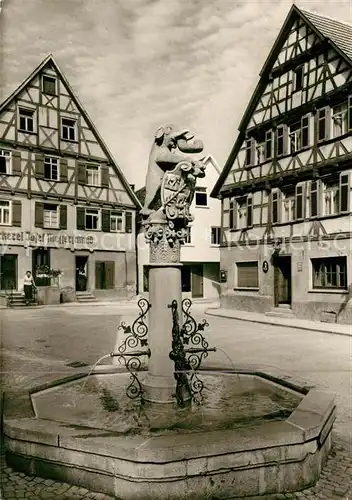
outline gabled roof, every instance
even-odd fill
[[[293,5],[288,14],[260,73],[261,77],[243,116],[238,129],[239,133],[237,138],[223,169],[211,193],[211,197],[217,197],[222,186],[229,173],[243,141],[244,134],[249,121],[266,86],[265,76],[270,73],[277,56],[293,22],[297,17],[301,17],[311,29],[322,41],[327,40],[334,49],[348,64],[352,66],[352,25],[301,9]]]
[[[11,101],[15,99],[22,91],[46,66],[50,66],[57,72],[67,91],[70,95],[77,108],[85,120],[115,171],[134,204],[135,204],[136,208],[140,208],[140,203],[138,199],[124,175],[116,162],[107,146],[98,132],[93,122],[86,111],[68,82],[65,76],[54,59],[53,55],[49,54],[42,62],[23,82],[0,106],[0,113],[9,105]]]
[[[221,170],[218,164],[215,160],[212,154],[209,154],[203,158],[202,159],[201,161],[205,164],[208,162],[210,162],[213,166],[216,171],[219,175],[221,174]]]

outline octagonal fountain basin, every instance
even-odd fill
[[[174,404],[143,403],[126,397],[125,391],[131,381],[128,373],[104,373],[100,371],[78,380],[61,381],[31,393],[32,414],[5,416],[5,436],[7,459],[12,466],[27,473],[68,482],[124,500],[191,499],[223,499],[295,491],[308,487],[316,482],[331,445],[331,431],[335,416],[334,394],[320,390],[296,391],[282,384],[279,379],[269,381],[264,374],[211,371],[202,371],[199,375],[204,384],[202,405],[189,404],[182,408]]]

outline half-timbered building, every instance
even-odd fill
[[[352,322],[352,237],[351,214],[352,152],[352,26],[293,6],[289,13],[260,74],[260,79],[239,126],[239,135],[211,195],[222,198],[222,228],[221,267],[227,274],[227,281],[222,286],[222,306],[279,315],[283,314],[329,321]]]
[[[39,66],[0,107],[0,290],[18,289],[26,270],[32,270],[38,286],[49,285],[48,269],[61,272],[60,283],[63,299],[70,297],[74,299],[77,292],[93,291],[96,297],[110,295],[122,296],[134,292],[136,281],[135,214],[140,205],[133,191],[59,67],[50,54]]]

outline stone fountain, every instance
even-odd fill
[[[210,347],[205,337],[206,321],[196,322],[190,313],[190,300],[182,301],[180,251],[188,223],[192,220],[190,208],[198,177],[206,175],[203,164],[192,156],[203,151],[203,144],[188,131],[171,125],[158,129],[151,149],[146,185],[146,197],[142,212],[146,238],[150,245],[149,300],[139,300],[140,315],[131,326],[121,323],[119,330],[123,335],[116,350],[109,355],[124,365],[106,365],[72,377],[55,381],[17,396],[17,401],[5,399],[4,431],[7,460],[15,468],[30,474],[62,480],[126,500],[223,499],[291,492],[306,488],[316,482],[331,446],[331,433],[336,411],[334,395],[328,392],[301,386],[290,379],[251,368],[220,370],[209,365],[204,369],[201,362],[217,348]]]

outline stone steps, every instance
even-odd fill
[[[81,303],[94,302],[94,303],[99,301],[97,299],[91,292],[78,292],[77,294],[76,292],[76,297],[77,301]]]
[[[289,305],[284,304],[277,307],[272,308],[271,311],[266,312],[265,315],[268,316],[276,317],[289,318],[294,319],[295,317]]]

